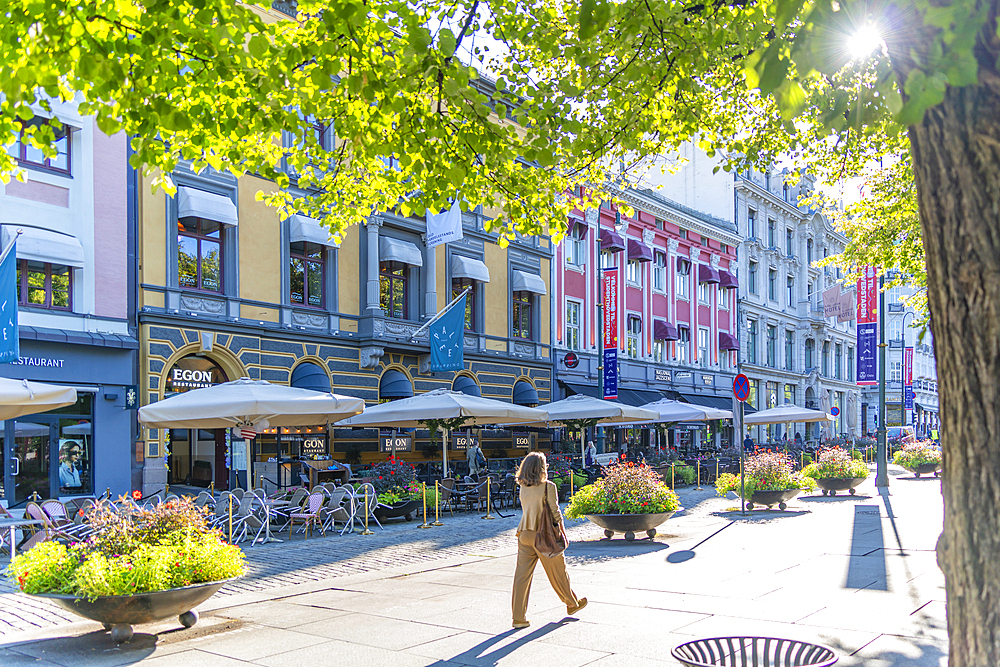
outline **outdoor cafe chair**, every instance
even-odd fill
[[[36,526],[29,528],[33,532],[28,539],[23,542],[22,549],[26,550],[38,543],[45,541],[56,540],[69,543],[79,541],[79,538],[55,525],[39,504],[30,502],[25,505],[25,518],[42,522],[40,527]]]
[[[200,508],[207,507],[214,509],[215,502],[213,496],[207,491],[201,491],[198,495],[194,502],[195,506]]]
[[[240,501],[239,521],[241,533],[241,538],[248,536],[251,532],[255,532],[251,541],[251,545],[255,543],[260,538],[266,527],[266,521],[263,514],[266,510],[261,499],[254,494],[245,494]]]
[[[275,529],[278,533],[290,525],[289,514],[300,509],[310,493],[305,488],[296,487],[286,502],[276,501],[273,510],[273,516],[283,521],[283,523]]]
[[[213,528],[218,528],[228,535],[229,508],[231,499],[234,523],[238,514],[239,501],[228,491],[223,491],[220,496],[214,507],[214,514],[209,521],[209,526]]]
[[[447,508],[453,517],[454,513],[453,507],[455,500],[458,497],[455,491],[455,480],[451,478],[442,479],[439,486],[439,492],[438,505]]]
[[[289,540],[294,533],[294,526],[297,520],[301,520],[303,525],[302,528],[305,534],[305,539],[308,539],[310,528],[320,521],[320,512],[326,499],[322,493],[317,492],[309,494],[306,504],[300,511],[294,511],[289,514]],[[321,532],[323,529],[322,523],[320,524]]]
[[[374,487],[371,483],[364,483],[357,491],[355,496],[356,518],[363,523],[366,518],[371,522],[373,521],[379,528],[385,530],[373,512],[379,505],[378,497]]]
[[[321,512],[321,517],[323,525],[323,533],[327,530],[335,530],[338,522],[346,525],[350,523],[353,515],[350,509],[352,498],[349,498],[347,489],[338,489],[329,494]],[[348,507],[345,507],[345,500],[348,500]]]
[[[77,539],[82,539],[94,532],[90,526],[82,523],[75,523],[66,506],[60,501],[52,499],[41,501],[40,507],[54,526],[69,535]]]
[[[504,506],[514,507],[515,493],[515,479],[513,476],[509,476],[504,479],[502,487],[499,493],[499,499],[502,508]]]

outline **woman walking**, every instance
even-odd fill
[[[536,563],[540,561],[553,589],[567,607],[567,615],[573,615],[587,605],[587,598],[577,598],[571,588],[562,552],[551,558],[540,552],[535,546],[535,538],[542,521],[551,521],[555,524],[562,524],[555,485],[547,480],[547,464],[544,455],[538,452],[530,452],[521,463],[516,476],[520,489],[520,499],[523,513],[517,530],[518,544],[518,554],[512,594],[513,628],[517,629],[529,627],[530,622],[525,618],[532,577]]]

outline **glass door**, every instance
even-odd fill
[[[50,497],[50,468],[51,432],[50,425],[27,421],[14,421],[14,442],[12,450],[11,470],[14,489],[12,504],[17,505],[30,498],[36,492],[40,500]]]

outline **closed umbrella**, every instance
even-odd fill
[[[336,426],[354,427],[365,426],[389,426],[403,428],[421,426],[432,420],[449,420],[463,418],[468,425],[494,424],[500,425],[521,424],[545,421],[546,415],[542,410],[475,396],[449,390],[439,389],[414,396],[369,407],[361,414],[338,422]],[[443,472],[447,476],[447,432],[443,440]]]
[[[20,416],[44,412],[74,404],[77,400],[77,391],[71,387],[7,378],[0,378],[0,420],[14,419]]]

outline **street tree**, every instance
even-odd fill
[[[939,378],[944,456],[945,527],[938,553],[946,578],[951,664],[958,667],[1000,664],[1000,475],[1000,138],[999,0],[762,0],[758,1],[540,0],[299,0],[294,18],[230,0],[9,0],[0,23],[0,137],[25,132],[24,139],[49,151],[60,122],[38,122],[57,100],[76,100],[104,131],[131,135],[131,164],[152,174],[154,185],[171,189],[170,173],[184,159],[196,168],[258,173],[276,186],[263,195],[274,205],[319,217],[337,233],[366,220],[373,210],[395,209],[406,215],[442,210],[452,197],[504,212],[490,223],[506,239],[514,233],[562,235],[571,205],[591,206],[614,186],[631,185],[649,156],[667,154],[691,140],[729,169],[786,156],[826,179],[853,176],[885,156],[913,181],[885,185],[885,202],[898,205],[894,231],[880,237],[877,261],[919,264],[915,222],[919,220]],[[589,197],[580,203],[564,195],[582,182]],[[15,173],[15,162],[0,156],[0,174]]]

